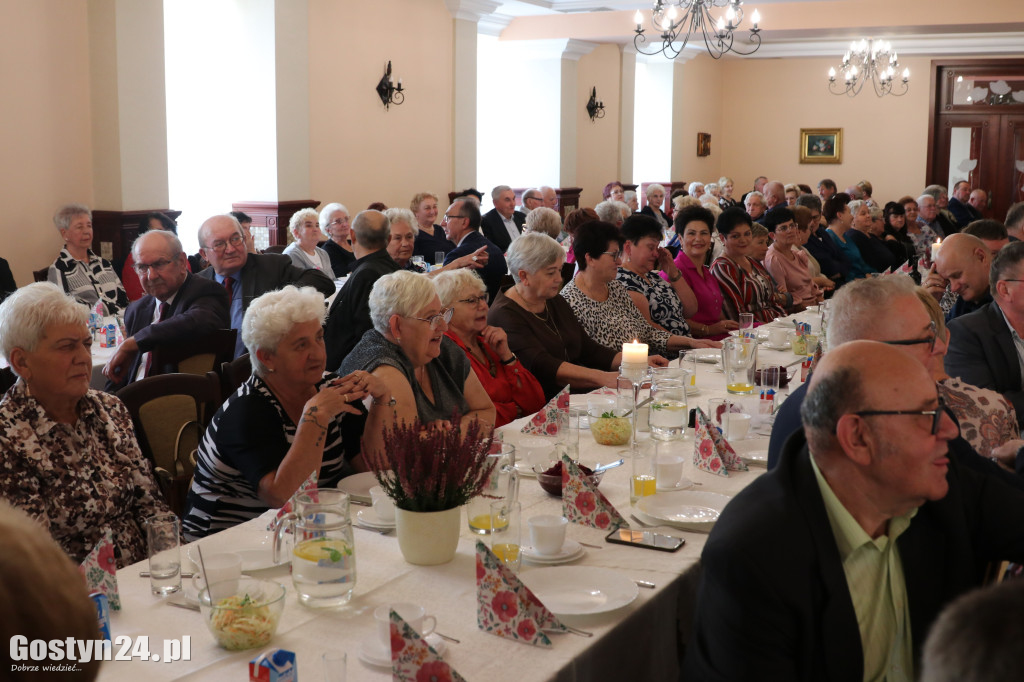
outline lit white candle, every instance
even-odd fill
[[[941,238],[938,238],[935,243],[931,244],[931,259],[934,261],[939,253],[941,248],[942,242]]]
[[[635,339],[633,343],[624,343],[622,351],[622,364],[637,364],[646,365],[648,357],[648,344],[638,343]]]

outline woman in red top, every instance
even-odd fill
[[[509,348],[505,331],[500,328],[487,325],[488,304],[486,287],[480,277],[470,270],[460,269],[441,273],[434,278],[433,283],[444,308],[452,307],[454,311],[446,335],[466,353],[476,374],[496,408],[496,428],[521,417],[535,413],[545,405],[545,397],[540,383],[518,360]]]

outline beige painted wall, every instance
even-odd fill
[[[0,186],[4,202],[4,216],[0,228],[0,255],[8,260],[20,286],[32,282],[31,271],[52,263],[62,243],[51,218],[59,203],[75,201],[89,204],[93,201],[92,158],[90,135],[89,57],[86,4],[83,0],[15,0],[0,3],[0,90],[0,150]]]
[[[913,78],[909,92],[904,96],[879,98],[867,89],[854,98],[832,95],[827,89],[827,73],[834,59],[723,59],[719,73],[723,86],[721,105],[722,135],[713,138],[713,149],[721,150],[721,172],[734,178],[739,194],[748,190],[758,174],[785,182],[806,183],[815,186],[820,179],[830,177],[842,189],[865,178],[873,182],[875,198],[884,202],[909,193],[918,193],[925,185],[929,89],[927,81],[930,59],[915,57],[901,58],[901,64],[910,68]],[[800,128],[843,128],[842,164],[799,164]]]
[[[583,188],[579,205],[592,207],[602,200],[601,189],[610,181],[619,179],[619,134],[621,102],[619,88],[621,73],[621,54],[617,45],[602,45],[579,59],[576,102],[577,131],[576,186]],[[591,90],[596,85],[598,97],[605,104],[605,117],[592,122],[585,109]]]
[[[723,87],[719,62],[706,55],[701,55],[675,67],[673,91],[673,122],[672,181],[699,181],[707,183],[717,179],[720,175],[723,145],[722,99]],[[711,134],[711,156],[697,157],[697,136],[698,132]]]
[[[452,186],[453,19],[442,0],[394,0],[383,15],[378,2],[361,1],[309,0],[311,190],[312,197],[323,202],[340,201],[355,213],[374,201],[407,208],[414,193],[431,190],[444,202]],[[403,87],[407,89],[405,103],[386,111],[374,90],[390,58],[394,76],[403,78]],[[399,25],[390,18],[403,17]]]

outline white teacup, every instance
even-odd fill
[[[568,521],[564,516],[548,515],[532,516],[528,521],[531,545],[537,554],[543,556],[548,556],[557,554],[564,544]]]
[[[770,326],[768,329],[768,342],[771,346],[780,347],[786,343],[789,330],[783,327],[776,327]]]
[[[436,625],[436,618],[432,615],[426,615],[425,610],[422,606],[410,603],[396,603],[379,606],[374,611],[374,616],[377,626],[378,639],[385,652],[390,656],[391,647],[390,611],[393,610],[418,633],[424,637],[434,632]],[[428,629],[424,629],[424,622],[430,623]]]
[[[395,522],[395,506],[393,501],[387,496],[382,487],[380,485],[371,487],[369,491],[371,496],[372,508],[380,520],[389,523]]]
[[[723,429],[728,440],[745,439],[749,430],[752,417],[748,414],[742,413],[728,413],[723,415]]]
[[[210,593],[211,600],[215,602],[232,595],[237,591],[238,581],[241,576],[241,557],[233,553],[220,553],[216,554],[203,554],[203,565],[209,580],[204,575],[197,573],[192,579],[196,594],[208,584],[212,585]],[[221,590],[225,594],[218,594]]]
[[[657,480],[663,487],[673,487],[678,484],[683,475],[684,458],[679,456],[669,455],[659,455],[656,461],[657,471]]]
[[[520,438],[516,443],[517,462],[522,461],[527,469],[531,469],[536,464],[543,464],[548,462],[555,458],[553,454],[556,443],[554,439],[547,437],[534,436]]]

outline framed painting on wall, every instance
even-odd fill
[[[819,128],[809,129],[801,128],[800,163],[805,164],[813,163],[826,164],[841,164],[842,150],[842,128]]]
[[[698,133],[697,150],[697,157],[705,157],[710,155],[711,151],[711,135],[706,133]]]

